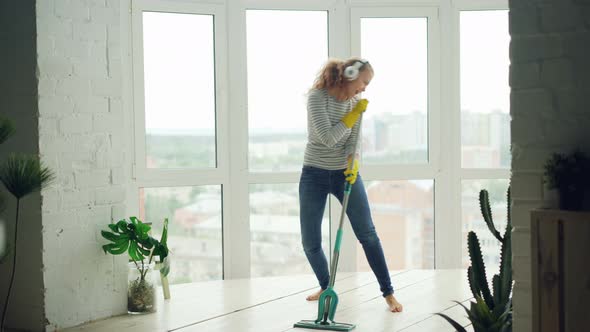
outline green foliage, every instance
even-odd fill
[[[465,310],[473,326],[475,332],[512,332],[512,301],[510,296],[512,291],[512,264],[511,233],[512,229],[510,213],[510,187],[507,193],[508,206],[507,225],[503,236],[496,230],[493,220],[489,203],[489,196],[486,190],[480,190],[479,200],[482,215],[490,231],[501,244],[501,257],[499,273],[492,276],[492,292],[489,287],[485,268],[478,238],[475,232],[471,231],[468,235],[468,247],[471,263],[467,271],[467,275],[470,288],[476,301],[471,303],[469,309],[458,302]],[[463,327],[451,318],[441,313],[436,313],[446,320],[458,331],[466,331]]]
[[[4,143],[8,138],[14,134],[15,130],[13,125],[11,121],[2,117],[0,117],[0,144]],[[0,196],[0,212],[4,211],[5,207],[5,199],[1,194]],[[3,251],[4,253],[4,248],[0,248],[0,261],[2,257],[2,255]]]
[[[0,167],[0,180],[9,192],[19,199],[29,194],[34,191],[38,190],[48,183],[52,181],[54,177],[53,173],[41,163],[38,157],[24,154],[11,154],[8,159]]]
[[[20,207],[20,199],[27,195],[40,189],[51,182],[54,178],[54,173],[44,166],[37,155],[19,154],[10,154],[8,159],[0,163],[0,180],[8,191],[16,197],[16,207],[14,233],[14,239],[11,247],[4,248],[0,248],[0,262],[4,262],[10,253],[12,256],[12,268],[8,290],[3,308],[2,319],[0,325],[0,330],[4,330],[3,329],[17,265],[17,245]],[[14,134],[15,130],[12,122],[0,116],[0,143],[4,143],[8,138]],[[5,209],[5,198],[0,196],[0,213]]]
[[[102,236],[111,242],[102,246],[103,252],[118,255],[127,252],[131,261],[133,261],[141,274],[141,279],[143,280],[147,271],[147,267],[152,261],[154,256],[159,257],[159,262],[167,262],[169,251],[167,245],[168,219],[165,219],[161,238],[159,241],[149,235],[151,227],[132,215],[129,220],[121,219],[117,223],[107,225],[110,231],[102,230],[101,232]],[[164,264],[167,268],[161,271],[162,274],[167,275],[169,271],[169,264]]]
[[[544,166],[544,179],[550,189],[559,189],[570,188],[570,190],[577,188],[583,188],[590,184],[590,162],[587,156],[578,150],[570,154],[564,154],[554,153],[547,161]]]
[[[481,190],[479,195],[480,207],[481,212],[485,222],[488,228],[497,239],[502,242],[501,234],[497,231],[493,222],[491,210],[489,200],[489,195],[487,190]]]
[[[1,117],[0,118],[0,144],[4,143],[8,138],[14,134],[15,130],[13,125],[12,122],[5,118]]]

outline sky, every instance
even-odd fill
[[[251,130],[273,130],[304,129],[306,125],[305,95],[320,68],[328,57],[327,11],[281,11],[249,10],[246,15],[247,29],[248,117]],[[146,12],[143,16],[143,25],[146,125],[147,129],[212,129],[214,125],[214,84],[213,15],[205,15],[160,13]],[[413,111],[426,112],[427,102],[427,18],[361,18],[361,56],[369,60],[375,69],[375,76],[364,95],[370,102],[367,115],[376,117],[383,113],[406,114]],[[509,40],[507,11],[461,12],[461,52],[461,109],[486,113],[498,108],[508,114],[509,100],[508,71],[508,48]]]

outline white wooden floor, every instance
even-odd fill
[[[315,319],[318,303],[305,301],[306,295],[317,289],[317,282],[312,275],[299,276],[230,280],[178,285],[171,286],[171,299],[166,301],[160,298],[157,313],[137,316],[125,315],[98,321],[65,330],[70,332],[77,331],[168,331],[191,332],[202,331],[247,332],[318,331],[292,327],[294,323],[302,319]],[[339,300],[335,321],[357,324],[355,332],[402,331],[406,332],[445,331],[455,331],[450,325],[432,313],[443,312],[456,319],[465,326],[469,325],[464,310],[453,301],[468,303],[472,297],[467,283],[465,270],[410,270],[406,271],[393,271],[391,275],[397,298],[404,306],[403,313],[392,313],[388,311],[375,278],[371,272],[354,273],[339,273],[335,287]]]

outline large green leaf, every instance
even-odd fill
[[[167,238],[168,228],[168,224],[169,222],[167,217],[164,221],[163,228],[162,236],[161,237],[160,242],[163,246],[167,246]]]
[[[107,244],[102,246],[103,250],[106,254],[107,252],[114,255],[118,255],[123,253],[127,251],[129,243],[127,242],[126,242],[121,245],[118,245],[114,243]]]
[[[138,244],[137,248],[140,254],[145,255],[143,256],[148,256],[152,253],[151,250],[147,249],[146,249],[140,244]]]
[[[115,233],[102,230],[101,233],[102,236],[109,241],[118,242],[122,240],[128,240],[129,238],[127,234],[117,234]]]
[[[119,232],[128,232],[129,230],[127,226],[127,221],[123,219],[121,220],[119,220],[116,225],[119,230]]]
[[[133,261],[141,261],[145,258],[144,257],[138,250],[138,246],[137,242],[131,242],[129,246],[129,254]]]
[[[139,223],[139,219],[137,217],[133,216],[132,216],[128,219],[130,219],[131,223],[135,225]]]
[[[460,324],[451,318],[447,315],[442,313],[437,313],[435,314],[441,317],[442,317],[448,322],[459,332],[467,332],[467,330]]]
[[[470,310],[476,319],[471,321],[475,326],[481,326],[487,329],[489,327],[493,324],[496,319],[493,316],[490,309],[482,297],[478,296],[476,298],[476,302],[472,302]]]

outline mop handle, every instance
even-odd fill
[[[330,272],[330,280],[329,287],[334,287],[335,279],[339,256],[341,241],[342,241],[344,217],[345,217],[349,199],[349,196],[352,189],[352,184],[345,180],[345,186],[343,198],[342,208],[337,232],[336,237],[332,262]],[[350,163],[347,169],[351,170],[354,166],[354,163],[361,139],[361,136],[362,114],[359,120],[359,128],[358,135],[355,142],[355,146]]]

